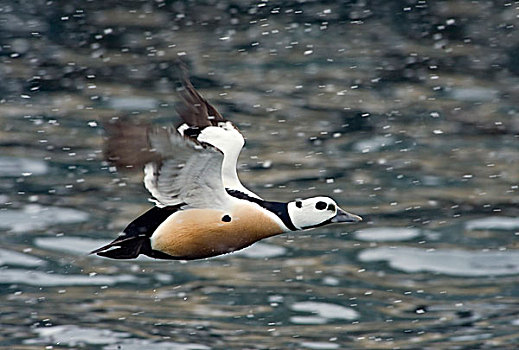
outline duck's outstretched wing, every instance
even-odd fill
[[[178,205],[184,203],[193,206],[204,207],[208,205],[223,205],[223,201],[229,196],[226,192],[222,177],[222,164],[224,156],[220,150],[212,144],[193,138],[181,136],[174,127],[153,127],[148,124],[138,124],[126,123],[120,120],[116,120],[104,125],[108,135],[105,145],[105,158],[112,164],[121,169],[145,169],[144,185],[152,196],[151,200],[161,207]],[[210,130],[216,138],[225,139],[228,132],[220,128]]]
[[[145,175],[144,182],[145,186],[154,198],[158,206],[170,206],[185,203],[188,207],[201,208],[227,208],[231,197],[226,191],[221,177],[223,156],[220,150],[210,144],[197,142],[183,137],[173,128],[162,128],[151,129],[147,136],[152,150],[159,155],[158,160],[150,162],[145,165]]]
[[[233,193],[240,192],[254,198],[262,199],[257,195],[242,185],[237,174],[237,160],[245,142],[242,134],[230,121],[226,121],[216,109],[196,91],[188,78],[184,76],[183,83],[183,89],[179,90],[181,105],[176,109],[184,122],[176,131],[171,128],[153,129],[152,125],[126,123],[118,119],[104,125],[108,135],[105,145],[105,158],[120,169],[132,168],[137,169],[145,167],[145,186],[160,203],[171,205],[180,204],[172,200],[170,193],[163,197],[159,188],[164,189],[168,186],[163,181],[159,182],[151,176],[162,168],[170,174],[168,178],[172,181],[179,172],[178,165],[186,162],[185,151],[174,149],[184,142],[206,146],[210,145],[219,150],[223,155],[223,160],[221,166],[221,179],[224,187]]]
[[[237,163],[239,155],[245,143],[244,137],[235,125],[231,122],[227,120],[203,97],[197,92],[188,78],[185,72],[182,79],[182,87],[179,91],[181,102],[177,109],[178,113],[184,122],[177,129],[180,134],[197,142],[202,142],[210,144],[222,151],[224,156],[222,168],[222,175],[224,186],[228,189],[234,191],[238,191],[255,198],[260,198],[259,196],[245,187],[240,181],[237,174]]]

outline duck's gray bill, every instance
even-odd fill
[[[359,222],[363,220],[360,216],[346,212],[339,208],[337,211],[337,213],[331,220],[332,223],[351,222]]]

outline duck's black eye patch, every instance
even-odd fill
[[[316,203],[315,208],[319,210],[324,210],[327,206],[326,202],[320,201]]]
[[[336,208],[334,204],[329,204],[327,208],[327,210],[331,211],[335,211]]]
[[[296,201],[295,203],[296,207],[301,208],[302,208],[302,202],[300,201]]]
[[[222,217],[222,221],[225,222],[229,222],[231,221],[231,217],[229,215],[225,215]]]

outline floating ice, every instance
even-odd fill
[[[59,326],[36,328],[33,330],[41,337],[37,339],[30,339],[25,341],[26,344],[53,343],[65,344],[71,346],[76,346],[80,344],[90,344],[94,345],[105,344],[112,344],[119,341],[122,337],[123,339],[131,335],[125,332],[117,332],[107,329],[86,328],[73,325],[59,325]]]
[[[284,255],[286,251],[286,248],[270,244],[260,243],[255,243],[255,244],[234,253],[234,255],[240,255],[249,258],[254,258],[258,259],[265,258],[271,258]]]
[[[501,251],[497,252],[485,251],[468,251],[455,249],[432,250],[410,247],[381,247],[363,250],[358,256],[359,260],[366,262],[386,260],[392,268],[408,272],[414,272],[423,271],[441,273],[456,276],[473,276],[506,275],[519,273],[519,251]]]
[[[0,156],[0,176],[6,176],[4,177],[13,176],[42,175],[48,172],[48,166],[46,162],[41,160],[25,158],[13,157],[8,157]]]
[[[293,316],[291,317],[290,318],[290,322],[296,324],[315,324],[313,325],[320,324],[326,324],[328,320],[329,319],[323,318],[325,317],[311,316]]]
[[[162,350],[167,350],[171,349],[180,350],[206,350],[211,349],[205,345],[190,343],[164,342],[155,342],[150,340],[130,338],[131,334],[126,332],[114,331],[108,329],[104,329],[81,327],[74,325],[60,325],[58,326],[35,328],[33,331],[37,333],[39,337],[35,339],[29,339],[24,341],[25,344],[45,344],[52,343],[76,347],[84,344],[95,345],[104,345],[103,350],[114,350],[118,349],[133,350],[147,349]]]
[[[97,240],[79,237],[39,237],[41,238],[36,238],[34,242],[36,246],[46,249],[65,252],[72,253],[80,255],[84,255],[93,250],[107,243],[107,240]]]
[[[21,232],[42,229],[51,225],[76,223],[85,221],[89,218],[89,214],[75,209],[55,207],[45,207],[35,204],[30,204],[19,210],[13,209],[0,211],[0,228],[7,228],[14,232]]]
[[[291,310],[301,312],[310,312],[316,314],[316,317],[312,317],[313,323],[321,324],[323,320],[336,319],[343,319],[350,320],[357,319],[359,316],[358,312],[350,308],[335,304],[318,302],[308,301],[303,302],[296,302],[290,306]],[[294,317],[290,319],[294,323],[304,323],[305,320],[300,317],[296,319]]]
[[[489,217],[467,221],[465,224],[465,228],[468,230],[510,230],[519,229],[519,217],[510,217],[494,216]]]
[[[202,344],[190,343],[166,342],[155,342],[150,340],[144,339],[137,339],[134,338],[130,339],[123,339],[119,344],[115,345],[109,345],[103,348],[103,350],[118,350],[122,349],[127,350],[140,350],[144,349],[163,350],[210,350],[210,347]]]
[[[300,345],[305,348],[307,348],[317,350],[328,350],[337,349],[339,348],[339,344],[335,343],[327,342],[302,342]]]
[[[131,275],[123,275],[111,276],[95,275],[91,276],[87,275],[66,275],[42,272],[43,271],[37,271],[17,269],[0,269],[0,284],[6,284],[17,283],[38,286],[60,286],[65,285],[69,286],[74,285],[112,285],[119,283],[135,282],[137,278]]]
[[[359,230],[354,233],[356,239],[366,241],[401,241],[408,240],[412,239],[421,235],[421,231],[416,228],[408,228],[386,227],[378,227],[374,228],[370,228]]]
[[[40,266],[45,264],[45,261],[26,254],[21,253],[8,250],[0,249],[0,266],[5,265],[15,265],[20,266],[35,267]]]

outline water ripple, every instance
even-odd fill
[[[57,224],[67,224],[83,222],[89,218],[89,214],[85,212],[76,209],[56,207],[46,207],[36,204],[30,204],[21,209],[12,209],[0,211],[0,228],[6,228],[14,232],[21,232],[39,230]]]
[[[519,229],[519,218],[513,217],[492,216],[488,217],[470,220],[465,223],[465,228],[469,230],[510,230]]]
[[[48,171],[48,166],[46,162],[41,160],[27,158],[23,158],[7,157],[2,156],[0,159],[0,176],[6,177],[17,176],[40,175],[46,174]]]
[[[412,228],[401,228],[397,227],[393,228],[389,227],[376,227],[374,228],[370,228],[359,230],[354,233],[356,239],[366,241],[400,241],[409,240],[417,237],[421,235],[422,233],[420,229]]]
[[[0,249],[0,265],[13,265],[31,267],[35,267],[40,266],[46,263],[46,262],[40,259],[34,257],[30,255],[12,251],[3,249]]]
[[[321,324],[325,323],[329,320],[335,319],[352,320],[356,319],[360,316],[358,312],[350,308],[335,304],[309,301],[305,301],[303,302],[297,302],[289,306],[291,310],[299,312],[307,312],[315,314],[317,316],[297,316],[291,317],[291,322],[303,324]]]
[[[359,254],[358,259],[365,262],[382,261],[387,261],[392,268],[404,271],[409,273],[423,271],[439,273],[456,276],[482,276],[519,274],[519,251],[501,251],[497,252],[489,251],[470,251],[458,249],[426,249],[410,247],[380,247],[363,250]]]
[[[55,286],[94,285],[113,285],[119,283],[127,283],[131,282],[136,283],[139,279],[132,275],[121,274],[116,276],[100,275],[95,274],[87,275],[62,274],[48,273],[40,271],[25,270],[18,269],[0,269],[0,284],[6,284],[17,283],[36,286]]]
[[[207,346],[193,343],[163,342],[156,342],[148,340],[130,338],[130,333],[105,329],[81,327],[74,325],[61,325],[57,326],[45,327],[33,329],[38,334],[38,338],[30,339],[24,341],[25,344],[45,344],[49,343],[72,346],[97,345],[107,345],[102,348],[106,350],[117,349],[123,349],[127,350],[152,348],[156,350],[176,349],[177,350],[206,350],[211,349]]]

